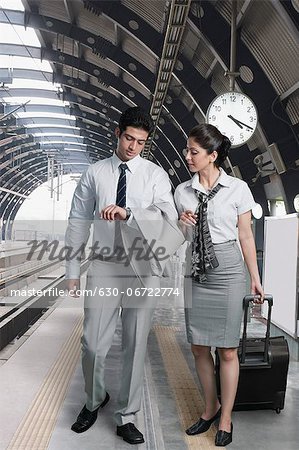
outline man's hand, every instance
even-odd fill
[[[113,204],[106,207],[101,211],[100,215],[101,219],[112,221],[117,220],[125,220],[127,215],[127,213],[125,209],[120,207],[121,206],[113,205]]]
[[[66,289],[71,297],[77,298],[80,296],[78,291],[80,291],[80,279],[69,279],[67,280],[66,281]]]

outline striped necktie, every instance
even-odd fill
[[[120,174],[119,176],[117,188],[116,205],[122,207],[123,209],[126,205],[126,171],[128,168],[127,164],[124,163],[119,165]]]
[[[195,190],[195,192],[198,198],[198,205],[195,213],[198,217],[196,224],[193,230],[194,232],[192,247],[192,266],[191,275],[196,282],[200,283],[207,280],[206,273],[206,269],[212,269],[218,267],[219,265],[214,249],[210,233],[207,216],[207,203],[215,196],[222,186],[221,184],[217,184],[208,195],[202,193],[202,192]]]

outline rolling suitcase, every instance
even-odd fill
[[[254,295],[249,295],[244,298],[244,324],[243,335],[239,346],[238,353],[240,364],[240,371],[238,387],[234,406],[234,410],[269,409],[274,409],[278,414],[284,407],[285,396],[289,361],[289,353],[287,341],[283,336],[277,337],[270,337],[270,322],[273,303],[273,297],[269,295],[265,296],[265,301],[268,301],[269,306],[268,310],[267,327],[265,338],[247,338],[247,322],[249,303],[254,300]],[[216,350],[216,362],[215,367],[216,375],[217,393],[220,400],[219,357]]]

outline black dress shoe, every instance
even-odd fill
[[[223,430],[218,430],[215,437],[215,446],[221,446],[225,447],[226,446],[232,442],[233,425],[231,422],[231,432],[227,432]]]
[[[209,429],[213,422],[214,422],[220,417],[221,413],[221,407],[217,412],[211,419],[207,420],[201,418],[194,424],[185,431],[189,435],[193,435],[200,434],[205,432]]]
[[[99,409],[104,407],[108,402],[110,398],[109,394],[107,392],[104,400],[100,405],[98,408],[93,411],[92,412],[87,409],[85,405],[79,414],[75,423],[72,425],[71,430],[77,433],[81,433],[87,431],[95,422],[97,418],[98,411]]]
[[[145,442],[144,439],[143,434],[137,429],[133,423],[128,423],[126,424],[121,426],[117,426],[117,435],[122,437],[124,441],[125,441],[131,444],[140,444]]]

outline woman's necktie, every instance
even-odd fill
[[[198,205],[195,213],[198,215],[196,224],[194,228],[194,235],[192,245],[192,264],[191,275],[194,280],[200,283],[201,282],[206,281],[206,269],[211,268],[216,268],[219,264],[214,250],[207,219],[207,202],[212,199],[223,185],[217,184],[208,195],[196,190],[196,194],[198,198]]]

